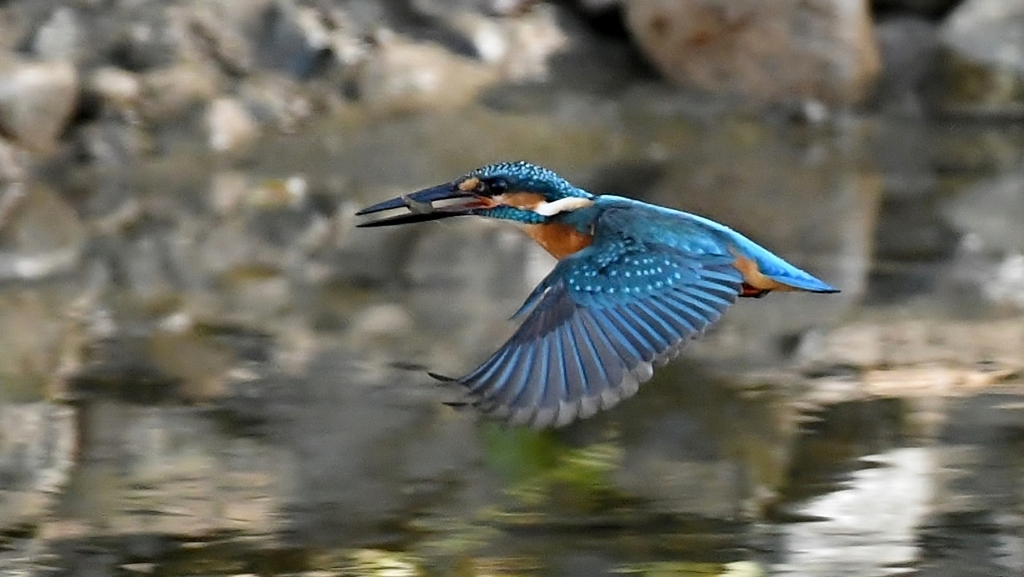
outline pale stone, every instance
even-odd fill
[[[628,28],[642,49],[666,78],[673,83],[718,94],[734,95],[760,102],[796,102],[812,99],[832,104],[858,103],[867,96],[880,69],[880,57],[873,31],[868,2],[864,0],[687,0],[632,0],[625,4]]]
[[[215,152],[225,152],[236,150],[253,141],[259,135],[259,126],[243,104],[231,98],[219,98],[211,102],[207,110],[207,123],[209,135],[209,145]]]
[[[471,102],[481,90],[498,77],[494,71],[470,59],[453,54],[436,44],[410,42],[391,34],[384,34],[379,38],[378,45],[362,68],[357,80],[360,97],[372,109],[379,112],[393,112],[446,109],[457,108]]]
[[[0,131],[18,143],[31,149],[44,150],[52,148],[65,128],[77,102],[79,85],[78,75],[73,65],[66,62],[36,62],[6,58],[0,61]]]

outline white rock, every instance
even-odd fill
[[[377,46],[361,69],[357,79],[360,97],[372,110],[390,112],[456,108],[472,101],[482,89],[498,77],[495,71],[470,59],[453,54],[436,44],[415,43],[385,32],[380,35]]]
[[[207,124],[209,132],[209,144],[212,149],[218,152],[225,152],[238,149],[256,138],[259,133],[259,127],[246,108],[239,102],[230,98],[218,98],[210,103],[207,112]]]
[[[107,66],[99,68],[92,72],[87,82],[87,90],[104,104],[116,109],[123,109],[135,107],[140,100],[142,93],[142,84],[136,74],[119,68]]]
[[[77,15],[73,9],[66,7],[62,7],[57,9],[45,23],[38,29],[33,42],[33,50],[36,55],[47,60],[64,61],[77,61],[81,51],[80,41],[81,37]]]
[[[64,129],[77,103],[79,83],[78,75],[73,65],[66,62],[35,62],[7,58],[0,61],[0,131],[18,143],[31,149],[44,150],[52,147]]]
[[[968,0],[962,4],[947,18],[940,31],[940,37],[942,42],[962,57],[980,63],[1016,71],[1019,76],[1024,79],[1024,2],[1003,0]]]
[[[403,307],[395,304],[380,304],[364,308],[353,320],[351,329],[354,334],[362,338],[369,338],[401,335],[411,330],[414,324],[412,317]]]

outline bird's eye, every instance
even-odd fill
[[[493,195],[498,195],[506,192],[508,188],[508,184],[505,180],[498,178],[490,181],[485,185],[489,193]]]

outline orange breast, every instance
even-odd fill
[[[526,225],[525,229],[528,235],[557,259],[561,259],[574,253],[590,245],[593,239],[591,235],[580,232],[570,225],[559,223],[540,224]]]

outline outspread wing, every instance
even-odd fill
[[[473,404],[486,414],[535,427],[562,426],[608,408],[637,392],[639,385],[652,377],[654,365],[670,360],[690,340],[716,321],[741,291],[742,278],[730,256],[685,250],[618,234],[601,235],[599,230],[592,245],[561,261],[524,304],[524,310],[534,307],[515,334],[480,367],[457,381],[467,387]]]

